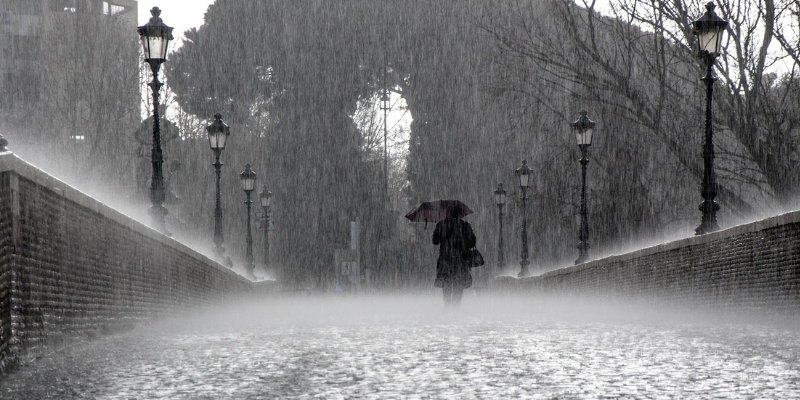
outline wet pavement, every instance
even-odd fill
[[[416,296],[268,299],[262,302],[217,309],[198,315],[165,321],[127,333],[84,339],[28,361],[9,375],[0,378],[0,399],[495,399],[518,398],[545,399],[783,399],[800,398],[800,345],[798,324],[756,323],[694,311],[666,311],[647,306],[509,297],[467,296],[459,310],[446,310],[438,297],[428,294]]]

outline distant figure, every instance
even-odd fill
[[[460,303],[464,289],[472,286],[472,277],[470,271],[470,264],[467,260],[468,250],[476,245],[476,238],[470,224],[460,218],[460,211],[458,207],[450,206],[447,210],[447,218],[437,223],[433,235],[432,241],[434,245],[440,245],[439,256],[437,262],[437,274],[434,287],[443,288],[443,293],[445,305],[457,307]]]

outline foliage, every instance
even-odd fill
[[[581,7],[564,0],[494,2],[478,0],[456,2],[402,1],[308,1],[304,2],[219,0],[207,11],[205,25],[188,33],[185,44],[166,65],[167,78],[182,109],[207,120],[220,111],[234,132],[223,156],[227,193],[235,191],[236,171],[249,162],[274,194],[273,263],[282,269],[282,277],[300,287],[328,283],[334,249],[347,247],[348,222],[358,216],[362,223],[362,260],[381,284],[393,285],[397,266],[403,281],[427,285],[434,268],[429,233],[422,225],[408,225],[386,200],[393,195],[383,190],[381,160],[372,150],[375,139],[368,114],[359,113],[358,103],[375,98],[385,83],[403,97],[413,118],[408,144],[407,185],[401,185],[409,207],[426,200],[457,197],[477,212],[470,217],[487,260],[496,259],[497,219],[492,193],[498,182],[515,188],[513,172],[525,158],[537,172],[528,207],[534,272],[574,257],[580,199],[578,152],[568,126],[584,107],[599,126],[589,155],[589,202],[594,256],[618,251],[645,238],[686,233],[699,221],[700,146],[705,92],[698,79],[704,71],[694,56],[689,21],[702,11],[699,3],[614,0],[613,16],[599,15],[589,3]],[[723,222],[790,203],[797,189],[796,170],[797,77],[769,74],[768,31],[755,31],[756,21],[794,12],[791,1],[774,13],[756,11],[743,1],[721,8],[733,25],[715,94],[715,124]],[[212,168],[199,166],[187,169],[183,194],[188,210],[207,210],[200,225],[209,230],[213,206]],[[506,258],[513,270],[522,210],[518,189],[513,189],[506,207]],[[226,195],[226,243],[235,255],[243,240],[241,195]],[[211,160],[211,153],[201,139],[184,141],[196,158]],[[791,38],[778,40],[790,60],[794,53]]]
[[[137,38],[130,34],[133,23],[125,17],[93,14],[82,10],[77,12],[54,12],[39,16],[35,34],[10,35],[12,43],[8,44],[15,49],[5,71],[3,111],[6,111],[6,129],[4,133],[16,153],[72,182],[103,181],[104,186],[112,186],[118,191],[132,176],[130,172],[133,159],[133,134],[139,115],[138,110],[139,98],[137,68]],[[66,153],[71,157],[55,157]]]

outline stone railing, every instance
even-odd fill
[[[596,296],[620,299],[650,299],[708,307],[755,311],[774,311],[780,314],[800,314],[800,210],[700,236],[696,236],[556,270],[537,276],[520,279],[497,279],[501,287],[540,293]]]
[[[135,221],[37,169],[9,152],[0,153],[0,307],[0,372],[17,362],[21,354],[56,344],[71,336],[91,334],[128,327],[136,322],[205,305],[216,304],[236,296],[254,292],[259,286],[182,244]]]

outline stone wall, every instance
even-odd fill
[[[254,287],[250,281],[183,245],[121,214],[57,180],[8,153],[0,154],[0,315],[0,372],[17,361],[22,354],[56,344],[71,336],[128,328],[136,322],[205,305],[217,304],[235,296],[250,293]]]
[[[506,287],[551,294],[581,294],[604,297],[666,300],[670,302],[742,310],[766,310],[795,315],[800,314],[800,211],[786,214],[700,236],[696,236],[549,272],[539,276],[516,280],[506,279],[500,283]]]

